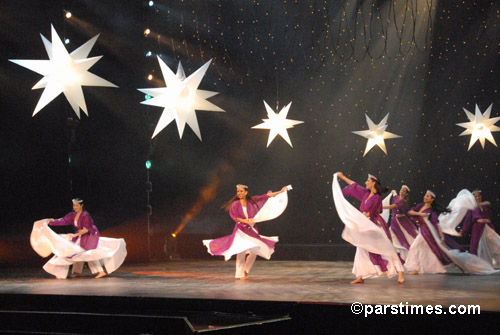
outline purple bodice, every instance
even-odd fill
[[[69,213],[62,218],[51,222],[50,225],[55,226],[59,226],[72,225],[76,231],[86,228],[89,231],[85,234],[81,235],[80,242],[80,246],[86,250],[96,249],[99,241],[100,234],[97,228],[94,224],[92,219],[89,213],[84,210],[80,215],[76,225],[75,225],[74,221],[77,213],[73,212]],[[72,240],[75,242],[79,239],[75,236]]]

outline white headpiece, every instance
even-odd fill
[[[77,198],[73,199],[72,198],[72,202],[82,204],[84,202],[83,199]]]
[[[434,198],[436,198],[435,192],[434,194],[432,191],[428,190],[427,189],[426,194],[432,195],[431,196]]]
[[[248,186],[246,186],[248,185],[238,184],[237,183],[236,188],[240,187],[243,188],[248,189]]]
[[[408,191],[406,192],[410,192],[410,188],[406,185],[402,185],[403,186],[400,188],[405,189]]]
[[[380,180],[376,177],[374,175],[368,174],[368,178],[370,178],[376,181],[376,182],[380,182]]]
[[[477,193],[481,193],[481,190],[475,189],[477,190],[473,190],[472,193],[473,194]]]

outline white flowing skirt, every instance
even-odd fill
[[[69,266],[77,263],[99,261],[103,264],[108,274],[113,272],[121,266],[127,254],[126,245],[124,239],[120,239],[100,237],[97,248],[89,250],[85,250],[75,243],[65,234],[56,234],[48,225],[48,219],[35,221],[30,238],[30,241],[33,248],[40,256],[46,257],[53,253],[54,255],[42,268],[59,279],[64,279],[68,276]]]
[[[500,265],[500,236],[492,229],[486,224],[479,242],[478,249],[478,256],[486,261],[495,265]]]
[[[428,219],[424,218],[425,223],[429,228],[435,241],[439,247],[450,259],[455,265],[463,271],[471,274],[486,275],[497,273],[500,270],[495,270],[490,263],[475,255],[457,250],[448,248],[440,239],[439,233]],[[411,246],[405,265],[408,269],[415,269],[422,273],[441,273],[446,272],[446,268],[441,264],[423,237],[419,234]],[[445,270],[443,271],[435,264],[433,263],[432,255]]]
[[[420,273],[446,273],[446,269],[445,267],[431,249],[421,234],[418,234],[414,241],[412,243],[405,262],[405,267],[409,270],[416,270]]]
[[[262,241],[258,239],[252,237],[237,229],[232,243],[230,247],[221,254],[227,262],[232,256],[243,252],[255,254],[268,260],[269,260],[274,252],[274,248],[270,247]],[[276,236],[269,237],[260,235],[262,238],[276,242],[280,239]],[[213,240],[203,240],[203,244],[207,247],[208,252],[213,255],[210,249],[209,243]]]

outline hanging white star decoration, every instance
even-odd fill
[[[153,97],[153,98],[141,102],[142,104],[163,107],[164,109],[151,138],[153,138],[175,119],[181,140],[183,134],[186,122],[201,141],[202,140],[195,110],[223,112],[225,111],[207,100],[205,100],[219,93],[203,90],[199,90],[198,87],[212,60],[209,61],[188,77],[186,78],[184,71],[180,62],[176,74],[158,57],[159,62],[166,86],[161,88],[139,89],[138,90]]]
[[[471,135],[468,150],[474,145],[477,140],[479,140],[483,149],[485,145],[485,139],[486,139],[496,146],[497,146],[491,132],[500,131],[500,128],[494,125],[500,118],[500,117],[490,118],[491,109],[493,104],[491,104],[483,114],[481,112],[477,104],[475,106],[475,115],[474,115],[464,108],[463,109],[471,122],[457,123],[457,125],[467,129],[458,136]]]
[[[79,119],[80,117],[80,108],[88,115],[87,109],[82,89],[82,86],[96,86],[117,87],[116,85],[97,76],[87,71],[103,57],[101,56],[86,58],[99,36],[97,35],[81,46],[69,54],[52,24],[51,29],[52,43],[47,40],[43,35],[41,35],[49,60],[14,60],[10,59],[10,61],[27,68],[44,76],[39,82],[34,85],[32,89],[36,89],[45,88],[33,112],[33,116],[63,92]]]
[[[369,130],[357,131],[352,131],[352,133],[368,138],[367,144],[364,152],[363,157],[376,145],[380,147],[387,156],[387,152],[384,139],[400,138],[401,136],[385,131],[388,125],[386,123],[388,119],[389,113],[382,119],[379,124],[376,124],[365,114]]]
[[[267,146],[268,148],[270,144],[278,134],[292,147],[293,147],[290,139],[288,135],[287,129],[293,128],[295,125],[303,123],[303,121],[299,121],[288,119],[286,118],[292,102],[285,106],[279,113],[275,113],[269,105],[264,101],[264,104],[267,111],[268,119],[262,119],[264,122],[251,128],[256,129],[269,129],[270,133],[268,139]]]

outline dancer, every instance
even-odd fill
[[[280,215],[286,207],[287,203],[287,197],[286,192],[292,186],[284,187],[279,191],[267,193],[268,194],[250,197],[247,185],[238,184],[236,187],[237,192],[235,196],[226,203],[222,208],[229,212],[230,216],[236,223],[231,235],[226,236],[212,240],[203,240],[204,245],[207,247],[209,253],[213,255],[223,255],[226,261],[236,254],[236,267],[235,278],[240,279],[247,279],[257,255],[269,260],[274,251],[275,242],[278,242],[278,237],[268,237],[260,235],[255,223],[271,219]],[[274,196],[284,193],[282,198],[275,202],[267,201]]]
[[[424,202],[411,209],[407,214],[415,221],[419,227],[419,234],[411,246],[406,261],[405,266],[410,270],[409,274],[430,273],[446,273],[448,265],[455,264],[461,271],[477,274],[491,274],[496,272],[488,263],[476,256],[465,252],[459,248],[449,247],[450,243],[446,242],[445,235],[440,228],[438,218],[438,214],[449,212],[449,210],[437,204],[435,200],[436,196],[432,191],[428,190],[424,196]]]
[[[408,274],[431,273],[446,273],[445,266],[452,263],[446,252],[445,253],[439,245],[444,244],[445,238],[443,233],[439,227],[438,220],[438,215],[443,212],[447,212],[447,210],[435,202],[436,195],[432,191],[428,190],[425,194],[423,200],[424,202],[419,204],[408,211],[408,215],[416,222],[419,227],[419,234],[411,246],[405,265],[408,269],[413,270]]]
[[[127,253],[124,240],[101,237],[99,232],[88,212],[84,210],[84,200],[77,198],[72,200],[74,211],[57,220],[53,219],[46,219],[35,222],[31,237],[31,244],[35,251],[44,258],[54,252],[54,256],[42,267],[48,272],[60,279],[66,278],[68,274],[69,266],[72,265],[72,277],[81,276],[83,268],[83,263],[87,262],[92,273],[97,274],[94,278],[98,279],[106,276],[106,273],[102,265],[104,265],[109,274],[118,268],[122,263]],[[59,235],[55,233],[48,226],[59,226],[72,225],[77,232],[68,234]]]
[[[384,206],[383,209],[391,209],[392,211],[391,224],[389,230],[390,230],[393,243],[397,250],[403,260],[406,258],[411,245],[418,234],[418,230],[414,223],[410,220],[406,214],[409,208],[408,203],[408,199],[410,190],[407,185],[403,185],[400,190],[397,196],[395,190],[392,191],[393,194],[392,205]]]
[[[487,201],[483,202],[481,190],[475,190],[471,193],[474,195],[477,204],[476,208],[467,212],[463,224],[460,235],[465,236],[471,232],[470,248],[469,251],[472,254],[477,255],[481,258],[492,264],[500,264],[500,236],[495,231],[492,222],[493,215],[491,209],[491,204]]]
[[[381,195],[387,191],[387,187],[381,185],[380,180],[373,175],[369,175],[365,183],[366,188],[347,178],[342,172],[338,172],[334,175],[333,186],[334,199],[338,214],[346,226],[341,237],[357,247],[354,261],[353,272],[356,276],[356,280],[352,281],[351,284],[362,284],[368,278],[387,276],[391,277],[398,273],[398,283],[404,283],[404,268],[392,244],[390,233],[386,223],[380,215],[382,211],[382,202]],[[351,196],[361,201],[360,210],[356,210],[345,200],[345,196]],[[349,185],[341,191],[336,177],[344,181]]]

